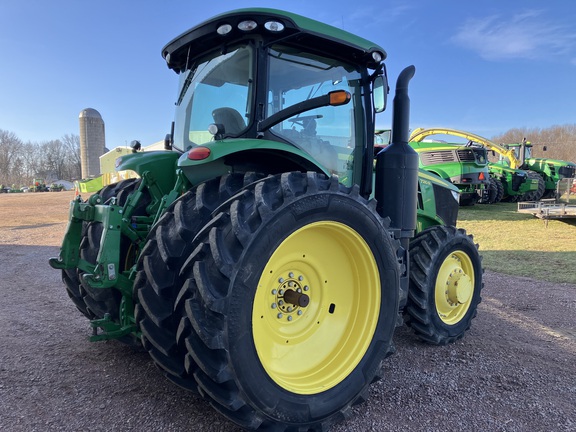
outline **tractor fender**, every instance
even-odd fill
[[[166,192],[171,190],[176,180],[176,164],[180,153],[172,151],[158,150],[160,151],[150,151],[133,153],[121,156],[115,161],[115,167],[117,171],[130,170],[135,172],[141,177],[146,172],[152,175],[158,184],[162,191]]]
[[[325,174],[329,176],[334,173],[319,161],[304,151],[290,144],[262,139],[240,139],[217,140],[194,147],[179,157],[177,165],[191,183],[195,185],[214,177],[232,171],[256,171],[265,174],[275,174],[287,171],[312,171]]]

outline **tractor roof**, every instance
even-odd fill
[[[353,63],[359,63],[375,69],[386,56],[384,49],[376,44],[341,29],[295,14],[279,10],[263,8],[237,9],[236,10],[218,15],[192,28],[171,41],[163,48],[162,53],[169,67],[178,73],[186,69],[187,63],[196,57],[216,48],[222,48],[256,35],[264,39],[265,43],[280,43],[308,50],[316,50],[328,57],[337,58]],[[252,22],[241,31],[239,24]]]

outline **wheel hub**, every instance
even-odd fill
[[[441,320],[448,324],[452,325],[458,323],[467,312],[472,301],[475,283],[474,272],[470,257],[464,251],[455,251],[446,257],[439,270],[435,290],[435,299],[437,311]]]
[[[459,268],[451,272],[448,279],[447,284],[446,294],[449,304],[454,306],[466,303],[470,298],[472,289],[470,277],[461,270],[463,269]]]
[[[307,307],[310,301],[310,287],[306,283],[305,276],[297,272],[290,271],[278,278],[278,286],[271,289],[270,293],[271,309],[276,312],[276,318],[283,321],[292,322],[297,318],[303,315],[303,309]]]

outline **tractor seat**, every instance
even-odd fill
[[[224,134],[231,135],[236,135],[243,131],[246,127],[245,121],[240,113],[236,110],[232,108],[228,107],[221,107],[213,110],[212,115],[215,123],[219,124],[224,126]]]

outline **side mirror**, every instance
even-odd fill
[[[167,150],[172,150],[172,135],[170,134],[166,134],[164,140],[164,149]]]
[[[387,80],[385,75],[379,75],[374,79],[373,86],[373,100],[374,108],[376,113],[381,113],[386,109],[387,101],[388,85]]]

